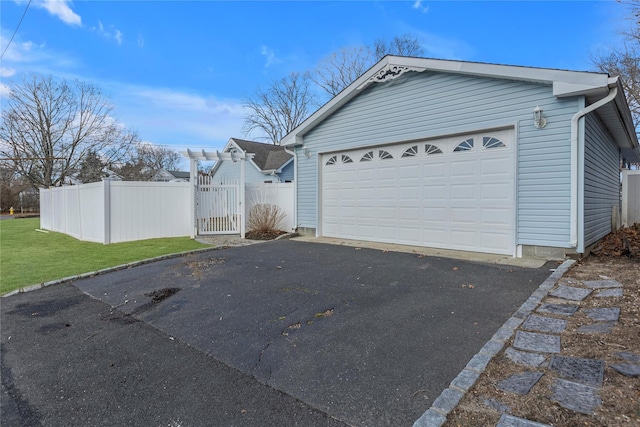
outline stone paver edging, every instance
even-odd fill
[[[430,408],[412,425],[416,427],[441,427],[446,421],[447,414],[452,411],[485,370],[489,363],[503,348],[506,343],[513,335],[515,331],[548,294],[558,281],[575,262],[575,260],[566,260],[554,271],[505,323],[469,362],[462,372],[458,375],[434,402]]]

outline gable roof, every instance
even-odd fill
[[[640,158],[640,150],[631,115],[624,93],[622,85],[618,78],[601,73],[574,71],[472,62],[396,56],[387,55],[283,138],[281,142],[282,146],[293,146],[302,144],[303,137],[325,119],[363,91],[369,85],[394,79],[408,72],[433,71],[530,82],[551,85],[553,90],[553,95],[559,98],[584,95],[589,106],[608,94],[610,89],[617,88],[617,94],[614,101],[603,106],[595,111],[608,129],[618,145],[627,156]]]
[[[278,145],[245,140],[235,138],[231,138],[225,147],[224,152],[229,152],[234,146],[246,153],[255,154],[251,161],[261,172],[265,173],[273,171],[278,171],[285,166],[293,159],[293,155],[285,151],[285,147]],[[218,165],[222,162],[217,162],[212,172],[216,171]]]

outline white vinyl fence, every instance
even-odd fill
[[[289,182],[287,183],[247,183],[245,186],[245,218],[248,218],[249,211],[254,205],[262,203],[273,204],[279,206],[285,214],[285,217],[282,226],[282,230],[289,232],[295,231],[296,227],[294,221],[294,183]]]
[[[631,226],[636,223],[640,223],[640,170],[622,170],[622,222],[623,226]]]
[[[101,243],[105,244],[154,238],[188,236],[191,214],[189,210],[189,182],[136,182],[102,181],[103,182],[40,190],[40,220],[42,229],[64,233],[81,240]]]
[[[139,182],[101,181],[103,182],[40,190],[40,228],[47,230],[64,233],[81,240],[106,244],[155,238],[189,236],[191,232],[192,222],[197,213],[190,210],[190,182]],[[294,190],[293,183],[246,184],[245,222],[251,207],[258,203],[276,204],[285,212],[286,216],[282,229],[286,231],[294,231]]]

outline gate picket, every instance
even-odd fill
[[[237,180],[227,179],[221,180],[218,178],[214,180],[209,176],[198,176],[198,183],[196,193],[196,222],[198,234],[202,235],[225,234],[239,234],[241,217],[239,198],[239,184]]]

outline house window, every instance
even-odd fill
[[[456,152],[462,152],[472,150],[474,145],[474,141],[472,137],[468,139],[461,142],[455,147],[453,151]]]
[[[360,162],[372,161],[373,159],[373,151],[369,151],[364,154],[360,160]]]
[[[426,144],[425,147],[425,151],[426,155],[438,154],[442,154],[443,152],[440,148],[434,145],[430,144]]]
[[[500,140],[494,137],[483,137],[483,147],[487,149],[491,149],[495,148],[506,147],[506,145]]]
[[[335,165],[337,162],[337,156],[331,156],[327,161],[325,165]]]
[[[342,163],[353,163],[353,161],[350,157],[346,155],[341,155]]]
[[[388,159],[393,159],[393,157],[390,153],[385,150],[379,150],[379,159],[383,160]]]
[[[405,151],[402,155],[402,157],[412,157],[417,155],[418,153],[418,146],[416,145],[411,147],[410,147],[407,149]]]

